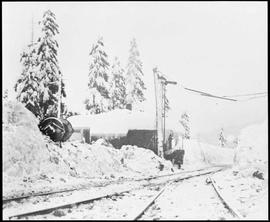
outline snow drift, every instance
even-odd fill
[[[235,164],[240,170],[244,170],[246,174],[250,176],[254,171],[258,170],[264,173],[267,178],[268,176],[268,132],[267,119],[263,123],[249,126],[245,128],[241,131],[239,139],[239,143],[236,150],[235,157]]]
[[[91,145],[78,142],[68,142],[62,143],[62,149],[42,134],[38,128],[38,121],[33,114],[24,107],[21,103],[8,101],[4,104],[3,108],[3,176],[3,196],[8,196],[20,193],[28,193],[48,190],[68,186],[72,183],[76,184],[81,183],[88,183],[96,179],[130,178],[155,175],[160,172],[162,173],[171,172],[172,165],[167,161],[161,159],[155,155],[152,151],[134,146],[126,146],[119,150],[115,149],[109,144],[100,139]]]
[[[227,148],[223,148],[216,146],[204,143],[202,143],[196,140],[192,139],[184,141],[184,146],[185,151],[184,160],[184,166],[191,166],[196,167],[194,166],[200,167],[208,165],[229,165],[233,164],[234,153],[233,149]]]
[[[124,147],[123,145],[120,151],[122,156],[122,161],[125,167],[135,172],[139,172],[140,174],[147,175],[154,175],[160,173],[160,171],[170,172],[173,168],[172,163],[163,159],[158,156],[152,151],[144,148],[140,148],[136,146],[125,145]]]
[[[70,169],[58,156],[48,150],[49,147],[54,147],[54,144],[49,144],[46,137],[42,135],[38,128],[38,121],[32,113],[25,108],[22,104],[17,102],[7,101],[3,106],[3,121],[2,125],[3,131],[3,146],[2,150],[3,158],[3,194],[20,189],[26,192],[31,189],[31,185],[33,181],[42,181],[47,180],[49,174],[52,178],[64,175],[69,175]]]
[[[21,103],[9,102],[4,104],[3,121],[3,171],[4,175],[16,177],[21,177],[40,174],[57,171],[63,173],[67,173],[68,168],[63,165],[56,164],[52,159],[50,154],[47,149],[47,145],[45,137],[41,133],[38,128],[38,121],[33,114],[26,109]]]

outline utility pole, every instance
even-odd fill
[[[162,110],[163,104],[163,95],[162,86],[160,82],[160,78],[158,74],[158,69],[154,67],[153,71],[155,83],[155,88],[156,106],[156,131],[157,141],[156,145],[157,155],[163,158],[163,125],[162,116],[163,108]]]
[[[163,144],[162,142],[163,148],[163,152],[164,152],[166,141],[165,123],[166,115],[166,106],[165,99],[166,101],[165,88],[165,81],[161,81],[162,89],[162,101],[163,113],[162,118],[163,116]]]
[[[155,125],[155,130],[156,128],[154,139],[154,146],[157,152],[157,154],[159,154],[158,145],[158,108],[157,91],[157,68],[156,66],[153,70],[154,81],[155,97],[155,108],[156,112]]]
[[[166,85],[171,84],[175,85],[178,83],[174,81],[169,81],[165,79],[165,80],[161,82],[163,87],[162,86],[163,90],[163,150],[164,150],[166,143],[166,129],[165,125],[166,115],[166,102],[165,104],[166,96]]]
[[[166,137],[165,133],[166,131],[165,127],[166,119],[165,100],[166,96],[166,85],[169,84],[178,84],[175,82],[171,81],[167,81],[167,79],[162,75],[163,74],[159,75],[160,72],[155,68],[153,69],[154,76],[156,105],[156,122],[157,142],[157,148],[158,154],[162,159],[164,156],[164,149],[166,141]]]

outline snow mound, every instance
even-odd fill
[[[124,166],[131,170],[135,172],[140,172],[141,174],[148,175],[154,175],[162,171],[165,172],[171,172],[173,168],[172,163],[163,159],[158,156],[151,150],[146,149],[144,148],[140,148],[136,146],[126,145],[125,145],[121,147],[120,151],[122,154],[123,159],[122,159]]]
[[[91,145],[84,143],[76,142],[71,143],[67,143],[63,144],[62,149],[59,149],[59,153],[62,157],[69,165],[72,170],[73,168],[77,177],[99,178],[110,177],[114,178],[120,176],[120,173],[124,171],[121,165],[120,159],[121,157],[119,151],[110,146],[101,145],[100,142]]]
[[[20,103],[16,102],[6,102],[3,108],[3,156],[3,196],[17,195],[21,193],[28,193],[63,188],[72,183],[82,182],[88,183],[92,181],[88,178],[95,179],[130,178],[139,177],[143,175],[151,176],[160,172],[164,173],[171,170],[171,163],[162,159],[157,156],[150,150],[130,146],[126,146],[121,149],[116,149],[111,145],[101,138],[91,145],[79,142],[67,142],[63,143],[61,148],[41,133],[38,127],[38,121],[33,114]]]
[[[44,173],[53,172],[58,168],[57,170],[61,172],[66,172],[66,168],[62,166],[60,167],[52,161],[51,156],[47,149],[47,145],[45,141],[45,137],[41,133],[38,127],[38,121],[33,114],[26,109],[21,103],[10,101],[4,104],[3,115],[3,173],[8,176],[15,177],[21,177],[40,174]]]
[[[38,130],[37,124],[38,126],[38,121],[33,114],[26,109],[21,103],[17,102],[10,101],[6,101],[3,106],[3,119],[2,123],[6,130],[12,130],[12,126],[17,127],[21,126],[36,131]]]
[[[3,193],[5,194],[22,189],[26,192],[26,190],[31,189],[32,182],[35,181],[46,179],[50,176],[69,175],[70,169],[64,162],[60,160],[58,156],[51,152],[50,152],[49,148],[55,147],[55,145],[48,143],[47,139],[40,131],[38,127],[38,121],[33,114],[29,111],[19,102],[8,101],[3,104],[3,149],[2,148],[3,160],[2,164],[3,170]]]
[[[243,129],[240,134],[238,147],[237,147],[235,155],[235,166],[242,170],[243,174],[245,171],[245,176],[250,176],[254,171],[258,170],[264,173],[267,178],[268,176],[268,132],[267,122],[266,119],[263,123],[249,126]]]
[[[233,149],[227,148],[223,148],[216,146],[204,143],[202,143],[196,140],[192,139],[189,140],[186,140],[184,144],[185,151],[184,160],[184,166],[191,166],[191,164],[194,168],[195,166],[200,167],[208,165],[229,165],[233,164],[233,161],[234,153]]]

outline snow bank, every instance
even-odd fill
[[[38,121],[32,113],[25,108],[22,104],[17,102],[7,101],[3,106],[3,121],[2,125],[3,133],[3,146],[2,150],[3,158],[3,192],[7,193],[20,188],[24,187],[24,190],[30,189],[29,181],[30,181],[48,178],[47,174],[51,176],[61,175],[69,175],[69,170],[68,166],[56,156],[48,150],[49,145],[46,141],[46,137],[42,135],[38,128]],[[56,145],[50,144],[51,148]],[[52,181],[46,181],[49,183]]]
[[[227,148],[223,148],[216,146],[204,143],[201,143],[196,140],[192,139],[190,140],[186,140],[184,144],[185,153],[184,158],[184,166],[186,166],[190,165],[199,167],[207,165],[226,165],[233,164],[233,161],[234,153],[233,149]]]
[[[215,178],[224,191],[227,191],[227,196],[231,197],[231,201],[242,215],[243,215],[245,219],[250,220],[256,219],[259,220],[264,220],[268,218],[268,179],[268,132],[267,123],[266,119],[263,123],[246,127],[241,131],[237,148],[235,149],[234,164],[233,168],[215,175]]]
[[[119,150],[122,154],[122,159],[124,166],[131,170],[135,172],[138,172],[144,175],[154,175],[160,173],[161,171],[166,172],[171,172],[173,168],[173,166],[171,162],[163,159],[158,156],[152,151],[144,148],[140,148],[136,146],[126,145],[125,145]]]
[[[59,172],[66,173],[68,169],[63,166],[60,166],[53,161],[50,154],[47,149],[47,145],[44,137],[41,133],[38,128],[38,122],[34,115],[25,108],[21,103],[13,102],[10,101],[4,104],[3,115],[3,173],[8,176],[15,177],[21,177],[34,175],[41,174],[45,172],[48,173],[48,171],[53,172],[56,170]]]
[[[170,162],[162,160],[151,151],[141,148],[129,146],[125,146],[120,151],[114,148],[104,140],[100,139],[91,145],[78,142],[68,142],[62,143],[62,149],[42,134],[38,128],[38,121],[33,114],[24,107],[21,103],[15,102],[5,102],[3,109],[3,180],[3,196],[9,196],[12,194],[36,192],[54,189],[63,188],[72,182],[78,181],[90,183],[89,178],[95,179],[128,178],[133,178],[136,176],[149,175],[154,175],[160,172],[166,172],[171,170],[171,166]]]
[[[244,174],[244,169],[246,176],[251,175],[254,171],[258,170],[264,173],[267,178],[268,176],[268,130],[267,123],[266,119],[263,123],[249,126],[245,128],[241,131],[239,139],[239,143],[236,150],[235,157],[235,164]]]
[[[119,151],[109,146],[101,145],[99,141],[92,145],[87,144],[83,144],[79,142],[67,143],[63,144],[62,149],[58,149],[59,154],[70,166],[74,170],[77,177],[98,178],[114,178],[120,176],[120,173],[124,171],[120,161],[121,157]]]

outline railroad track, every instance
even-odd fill
[[[220,200],[224,206],[230,213],[236,219],[241,220],[244,218],[243,217],[239,211],[237,209],[232,203],[229,199],[222,191],[219,187],[217,182],[210,176],[207,179],[207,183],[211,183],[215,192]],[[140,219],[145,220],[142,218],[149,208],[155,204],[159,197],[170,187],[175,183],[183,180],[186,179],[193,178],[191,177],[188,177],[184,178],[179,178],[179,180],[175,180],[164,186],[164,188],[159,191],[156,195],[152,197],[149,201],[133,219],[134,220],[138,220]],[[216,172],[212,172],[209,174],[213,174],[219,171],[214,171]],[[198,176],[206,175],[205,173],[201,174]]]
[[[45,192],[41,192],[24,195],[19,196],[19,195],[13,197],[7,198],[2,199],[2,204],[6,204],[13,201],[20,201],[24,199],[33,198],[31,197],[46,196],[56,194],[64,193],[74,191],[84,190],[94,185],[90,184],[89,185],[85,184],[84,186],[80,186],[79,188],[71,188],[59,190]],[[208,167],[197,170],[192,170],[174,173],[161,175],[148,177],[145,177],[132,180],[136,182],[147,180],[150,181],[158,178],[162,178],[167,177],[179,175],[186,173],[198,172],[204,170],[210,169],[213,168],[213,167]],[[227,165],[218,165],[214,167],[218,167],[230,167]],[[114,180],[116,181],[110,182],[110,184],[114,183],[115,184],[121,182],[118,180]],[[123,182],[126,182],[131,181],[131,180],[127,180]],[[93,187],[98,187],[98,185],[96,185]]]
[[[194,177],[208,174],[219,171],[224,169],[224,167],[209,167],[211,168],[206,168],[198,170],[182,172],[180,173],[164,175],[154,177],[137,179],[137,182],[142,181],[144,182],[134,186],[134,185],[127,188],[119,188],[119,187],[114,190],[110,192],[104,193],[96,193],[88,195],[86,189],[82,198],[82,195],[78,196],[74,196],[64,203],[56,204],[44,207],[32,207],[31,210],[23,210],[19,211],[19,210],[12,211],[12,209],[3,210],[3,214],[6,219],[21,218],[29,216],[34,215],[46,214],[53,211],[57,209],[67,208],[71,208],[74,206],[81,204],[85,204],[90,203],[94,201],[99,200],[106,198],[110,198],[113,196],[120,196],[125,193],[129,193],[137,189],[141,189],[148,186],[155,185],[164,186],[164,184],[168,183],[176,182]],[[139,214],[132,219],[138,219],[143,212],[151,206],[154,201],[166,190],[167,185],[153,198],[148,205],[138,213]],[[74,191],[74,189],[68,191],[70,192]],[[57,194],[57,192],[53,192],[53,194]],[[52,193],[47,194],[51,196]],[[46,194],[42,194],[42,196],[46,195]],[[37,198],[37,195],[33,196]],[[62,193],[66,191],[61,191]],[[26,198],[31,198],[30,196]]]
[[[239,219],[243,219],[243,217],[239,211],[237,209],[232,203],[229,199],[222,191],[219,187],[217,182],[210,176],[208,178],[216,193],[219,198],[224,205],[231,213],[235,218]]]

